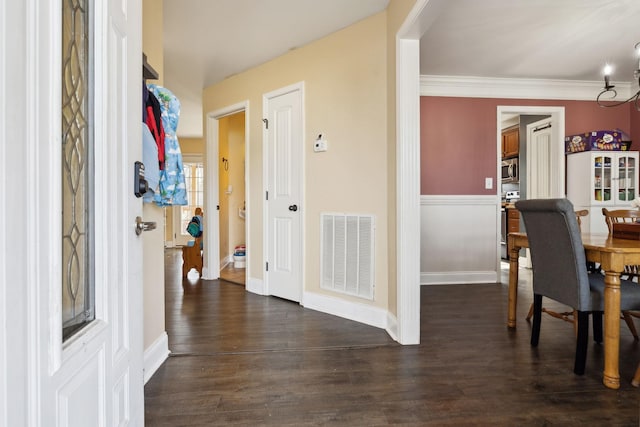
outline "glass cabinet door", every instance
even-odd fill
[[[595,202],[603,202],[611,200],[612,186],[612,175],[611,171],[612,157],[607,155],[599,155],[593,158],[594,199]]]
[[[636,190],[635,186],[636,178],[636,158],[631,156],[624,155],[620,155],[617,161],[618,174],[617,179],[618,188],[617,195],[617,200],[624,202],[633,200],[636,196]]]

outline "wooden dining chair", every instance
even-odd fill
[[[602,210],[608,229],[609,235],[613,235],[613,225],[617,223],[635,223],[640,221],[640,211],[633,209],[623,209],[609,210],[603,207]],[[640,318],[640,312],[634,311],[622,311],[622,317],[629,328],[636,341],[640,340],[632,317]],[[640,275],[640,266],[634,265],[626,265],[621,276],[633,281],[638,282]]]
[[[633,209],[623,209],[609,210],[603,207],[602,210],[608,229],[610,235],[613,235],[613,225],[619,223],[636,223],[640,222],[640,211]],[[640,276],[640,266],[625,266],[625,271],[624,273],[629,279],[637,282]]]
[[[609,231],[609,235],[613,233],[613,224],[618,223],[635,223],[640,222],[640,211],[635,209],[623,209],[609,210],[603,207],[602,212],[605,217],[605,220]]]
[[[593,317],[594,337],[595,342],[602,342],[602,316],[604,308],[604,276],[600,274],[588,274],[586,258],[576,215],[571,202],[566,199],[530,199],[516,202],[516,207],[520,212],[523,219],[529,243],[533,272],[534,305],[531,338],[531,346],[537,347],[540,333],[543,297],[550,298],[575,310],[577,327],[574,373],[578,375],[584,374],[586,359],[589,328],[588,322],[590,313]],[[640,287],[628,280],[621,280],[621,310],[628,310],[640,308]]]
[[[586,216],[589,214],[589,210],[587,209],[582,209],[584,210],[579,210],[575,211],[577,222],[580,229],[581,229],[581,218]]]

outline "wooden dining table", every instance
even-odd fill
[[[620,385],[619,364],[620,312],[620,273],[624,271],[624,265],[640,265],[640,240],[613,238],[606,234],[600,234],[582,233],[582,240],[587,260],[598,263],[605,274],[605,281],[604,301],[605,305],[604,318],[604,366],[603,383],[607,388],[618,389]],[[527,248],[529,245],[526,233],[518,232],[508,233],[508,238],[510,250],[509,255],[510,264],[509,273],[509,297],[507,327],[516,328],[516,314],[518,283],[519,253],[521,248]]]

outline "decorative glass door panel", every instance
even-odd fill
[[[64,0],[62,11],[62,148],[62,266],[62,313],[63,341],[95,319],[92,269],[92,239],[90,215],[91,209],[91,193],[92,148],[90,94],[90,80],[89,76],[91,51],[89,40],[89,14],[87,0]]]
[[[618,189],[617,193],[618,201],[632,201],[636,196],[636,190],[635,186],[636,178],[636,158],[629,156],[621,155],[618,160],[618,177],[617,181],[618,185]]]

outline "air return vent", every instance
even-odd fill
[[[321,214],[321,232],[322,236],[321,251],[321,288],[373,300],[374,290],[374,217],[369,215],[332,214]]]

